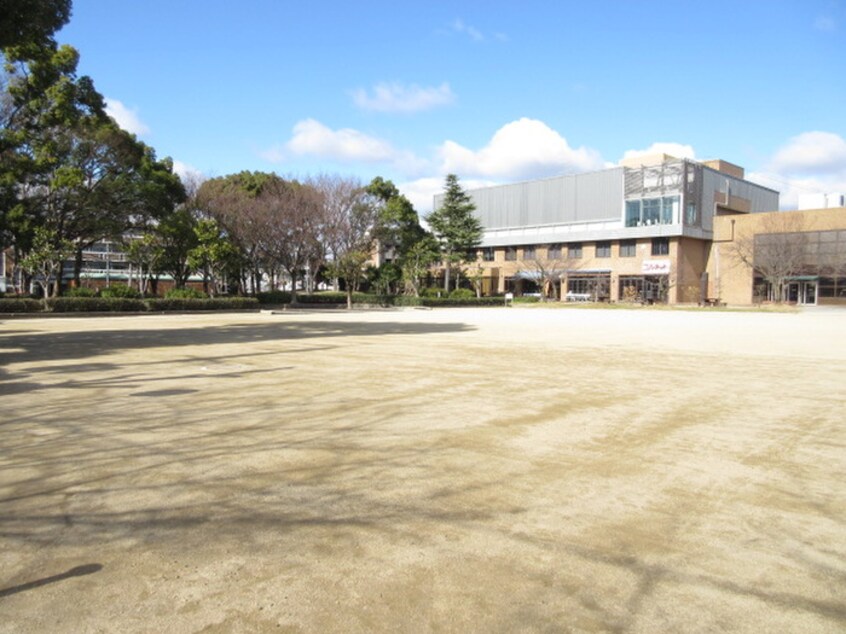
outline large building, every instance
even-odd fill
[[[700,162],[661,155],[638,158],[606,170],[472,190],[468,191],[485,231],[474,274],[485,294],[540,292],[539,283],[547,287],[545,292],[563,299],[665,301],[671,303],[720,300],[727,269],[716,270],[713,261],[714,239],[724,217],[745,217],[778,210],[780,193],[744,179],[744,169],[722,160]],[[748,296],[741,294],[745,304],[753,300],[751,276]],[[442,194],[433,201],[436,208],[441,204]]]

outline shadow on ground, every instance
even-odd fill
[[[264,324],[240,324],[168,329],[125,329],[36,333],[10,330],[0,336],[0,364],[47,360],[84,359],[94,358],[104,353],[160,347],[196,346],[298,340],[311,338],[354,337],[372,337],[390,335],[421,335],[473,331],[473,327],[460,323],[412,323],[390,322],[371,323],[286,321]]]

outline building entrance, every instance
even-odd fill
[[[798,280],[787,282],[785,286],[785,298],[788,302],[800,305],[817,305],[817,288],[818,282],[815,278],[814,280]]]

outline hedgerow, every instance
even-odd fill
[[[0,298],[0,313],[35,313],[43,310],[43,303],[38,300],[30,298],[24,298],[10,297],[8,298]]]
[[[154,298],[146,300],[149,310],[155,312],[174,312],[232,310],[258,309],[260,305],[258,298],[248,297],[218,297],[205,299],[193,298]]]

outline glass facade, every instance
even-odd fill
[[[625,227],[631,227],[674,224],[679,221],[680,196],[667,196],[658,198],[649,198],[626,201]]]

